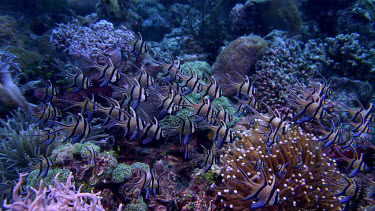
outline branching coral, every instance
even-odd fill
[[[99,53],[103,54],[104,52],[112,54],[111,59],[116,66],[120,56],[118,50],[121,48],[126,48],[131,46],[129,45],[125,45],[127,41],[134,39],[133,34],[128,30],[124,27],[119,29],[115,29],[112,23],[102,20],[94,24],[90,25],[90,27],[84,27],[80,26],[77,20],[73,20],[73,23],[66,24],[60,24],[58,28],[53,31],[51,36],[50,41],[57,50],[62,51],[74,56],[79,57],[82,55],[88,55],[92,56]]]
[[[219,187],[218,195],[222,196],[226,207],[234,208],[232,210],[248,210],[262,207],[267,210],[291,210],[294,208],[305,210],[319,209],[334,210],[340,208],[339,200],[335,195],[334,189],[324,183],[324,178],[329,178],[335,182],[340,178],[336,171],[336,163],[322,152],[316,138],[310,134],[306,134],[299,128],[293,126],[290,132],[284,135],[280,136],[278,143],[274,145],[272,153],[268,154],[265,149],[265,145],[267,137],[261,134],[261,130],[258,128],[247,130],[243,128],[239,130],[238,134],[239,140],[233,143],[224,150],[224,155],[220,157],[223,164],[221,171],[224,187]]]
[[[75,191],[74,183],[72,183],[73,176],[70,174],[65,184],[58,182],[58,174],[55,175],[54,181],[55,187],[49,186],[48,188],[43,186],[43,181],[42,179],[39,186],[39,190],[29,187],[26,196],[22,196],[19,194],[20,188],[26,174],[20,174],[19,181],[13,190],[12,199],[13,202],[9,204],[6,200],[3,205],[4,209],[21,210],[82,210],[104,210],[101,204],[99,199],[100,193],[82,193],[81,190],[82,185]]]

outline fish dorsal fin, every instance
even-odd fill
[[[174,65],[174,60],[172,55],[170,51],[169,50],[167,51],[169,56],[170,61],[170,65]]]
[[[71,116],[72,116],[75,121],[73,122],[79,122],[80,120],[80,118],[74,114],[70,112],[66,112]],[[79,114],[80,116],[80,113]]]
[[[354,160],[357,160],[358,158],[358,153],[356,149],[355,149],[353,145],[349,146],[354,150]]]
[[[83,73],[81,69],[77,67],[72,64],[71,65],[73,69],[76,73],[84,75],[83,74]]]
[[[228,128],[228,127],[224,121],[220,119],[219,121],[221,126],[227,128]]]
[[[180,96],[182,97],[192,105],[192,107],[196,107],[200,105],[198,104],[196,104],[194,103],[190,100],[183,94],[181,92]],[[201,98],[202,100],[202,96],[201,94]],[[204,104],[204,101],[203,102]]]
[[[142,109],[140,109],[140,110],[145,118],[146,118],[147,124],[153,124],[152,120],[151,119],[147,113]]]
[[[203,103],[208,105],[209,107],[211,104],[211,102],[208,96],[205,96],[203,99]],[[206,104],[206,100],[207,98],[207,102]],[[202,98],[202,95],[201,96]]]
[[[250,80],[248,76],[246,74],[244,79],[243,77],[243,82],[246,83],[250,84]]]
[[[120,108],[120,105],[118,101],[114,99],[100,93],[98,93],[99,96],[103,98],[112,106],[118,108]]]
[[[356,98],[355,99],[356,101],[360,107],[360,111],[363,111],[365,109],[361,102]]]
[[[137,38],[143,41],[143,38],[140,32],[138,32],[139,37],[138,35]]]
[[[130,107],[128,108],[132,111],[131,112],[132,117],[137,117],[137,115],[135,111],[132,107]],[[127,113],[126,111],[125,113]]]
[[[155,125],[158,127],[159,124],[157,118],[155,116],[153,117],[155,121]]]
[[[279,116],[277,116],[273,110],[266,104],[262,101],[259,101],[266,106],[267,110],[271,113],[273,117],[278,117],[281,115],[279,113]]]

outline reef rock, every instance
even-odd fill
[[[292,0],[248,0],[243,4],[238,4],[234,7],[233,7],[230,15],[232,21],[231,25],[232,31],[241,33],[252,32],[264,35],[275,29],[287,31],[293,34],[299,33],[300,29],[302,25],[302,20],[296,6],[295,5]]]
[[[241,77],[247,75],[260,56],[265,50],[267,46],[267,42],[259,36],[250,35],[246,36],[240,37],[233,41],[220,53],[212,67],[212,72],[213,76],[217,79],[220,85],[224,85],[225,84],[230,85],[230,83],[227,78],[227,77],[235,82],[241,82]],[[235,87],[222,87],[225,95],[226,96],[232,95],[236,93]]]

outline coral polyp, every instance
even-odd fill
[[[291,210],[295,208],[304,210],[319,209],[335,210],[340,208],[339,198],[335,196],[335,191],[328,185],[324,183],[324,178],[329,178],[334,181],[341,177],[337,174],[336,163],[322,152],[320,144],[313,135],[304,133],[300,128],[293,126],[287,134],[279,136],[279,140],[268,153],[264,146],[266,142],[267,138],[257,126],[248,130],[239,126],[237,134],[238,139],[224,149],[224,153],[221,157],[221,161],[223,165],[221,168],[221,175],[223,178],[223,185],[218,187],[218,195],[222,196],[225,207],[231,208],[234,210],[249,210],[258,208],[262,208],[266,210]]]

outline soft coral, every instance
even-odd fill
[[[16,57],[13,55],[6,52],[7,48],[0,51],[0,94],[1,92],[0,99],[0,112],[7,112],[8,110],[20,107],[26,110],[30,105],[26,100],[17,86],[12,80],[11,73],[15,70],[21,71],[20,70],[19,64],[13,61]]]

